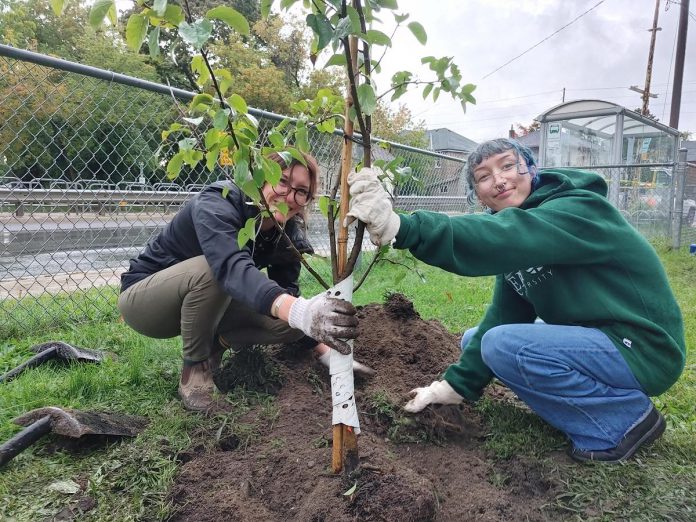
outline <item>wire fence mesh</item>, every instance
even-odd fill
[[[161,140],[161,132],[181,115],[175,97],[187,102],[191,93],[40,55],[0,47],[0,317],[0,339],[23,334],[23,330],[114,316],[120,275],[127,267],[129,259],[137,255],[150,238],[165,226],[182,205],[205,185],[228,175],[224,167],[185,169],[177,180],[166,179],[166,159],[175,151]],[[610,190],[609,198],[634,225],[647,237],[680,238],[682,244],[696,243],[696,164],[590,167],[606,177]],[[419,209],[456,213],[481,211],[467,203],[463,171],[464,159],[385,142],[372,146],[374,159],[403,158],[403,165],[412,167],[415,181],[400,188],[394,206],[407,211]],[[343,137],[310,132],[311,149],[321,166],[320,192],[328,193],[339,173]],[[325,217],[313,206],[308,221],[309,237],[317,253],[326,256],[330,248]],[[262,137],[282,116],[255,110]],[[354,164],[362,159],[362,148],[355,146]],[[358,264],[357,279],[368,264],[365,260]],[[375,251],[367,239],[362,247]]]
[[[127,268],[129,259],[137,255],[150,237],[166,225],[183,203],[208,183],[229,175],[223,166],[210,172],[203,166],[184,170],[177,180],[166,179],[166,160],[173,152],[171,144],[161,140],[161,132],[180,116],[178,104],[165,85],[158,92],[76,72],[12,57],[0,56],[0,283],[0,338],[21,333],[29,324],[40,327],[115,315],[114,299],[117,294],[120,274]],[[450,212],[469,212],[462,177],[463,160],[386,142],[372,147],[374,158],[390,160],[398,155],[412,169],[417,180],[401,188],[394,204],[406,210],[423,209]],[[321,165],[320,192],[328,193],[339,172],[343,137],[311,132],[310,137],[312,152]],[[318,254],[326,255],[329,250],[326,218],[313,206],[308,220],[310,240]],[[282,117],[256,110],[262,137]],[[362,148],[355,146],[354,163],[362,159]],[[375,250],[366,239],[364,249]],[[173,95],[186,99],[181,90]],[[362,271],[367,263],[357,265]]]

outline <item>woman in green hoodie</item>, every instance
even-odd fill
[[[661,394],[677,380],[686,362],[682,316],[656,252],[606,199],[607,185],[603,178],[591,172],[568,169],[537,169],[531,151],[514,140],[498,139],[481,144],[469,157],[466,169],[467,182],[478,199],[490,212],[452,217],[438,213],[418,211],[410,215],[396,214],[374,172],[367,168],[349,176],[351,199],[349,218],[364,221],[373,243],[408,250],[419,260],[463,276],[497,275],[493,299],[479,326],[464,333],[460,360],[447,368],[441,380],[414,390],[405,410],[416,413],[430,404],[453,404],[465,399],[476,400],[494,376],[501,380],[541,417],[566,434],[571,441],[570,456],[579,461],[619,462],[631,457],[640,446],[658,438],[665,429],[665,421],[648,396]]]

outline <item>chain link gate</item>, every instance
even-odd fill
[[[184,169],[178,179],[168,182],[165,169],[171,145],[161,142],[161,132],[180,116],[179,103],[186,104],[195,94],[163,85],[0,45],[0,308],[0,339],[20,335],[28,328],[33,330],[73,322],[118,317],[115,304],[121,273],[127,268],[129,259],[137,255],[150,237],[167,224],[183,203],[207,184],[226,175],[222,167],[210,172],[202,165],[195,169]],[[372,148],[374,159],[391,159],[399,155],[412,168],[418,182],[400,188],[394,205],[405,210],[423,209],[450,212],[472,211],[465,201],[464,160],[378,140]],[[321,165],[320,193],[327,193],[339,174],[342,136],[310,132],[311,151]],[[327,255],[329,248],[326,218],[314,207],[308,220],[310,240],[318,254]],[[259,121],[260,135],[285,117],[262,111],[250,111]],[[354,164],[362,157],[362,147],[355,146]],[[375,250],[366,239],[364,249]]]

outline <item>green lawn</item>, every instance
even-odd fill
[[[49,364],[28,371],[15,381],[0,386],[0,439],[5,440],[18,430],[11,420],[25,411],[50,404],[89,410],[110,410],[148,416],[151,421],[149,428],[131,444],[116,444],[103,449],[76,454],[52,453],[43,441],[26,450],[0,472],[0,520],[39,520],[56,513],[69,499],[67,479],[75,481],[99,503],[80,520],[155,520],[165,517],[169,509],[164,498],[176,470],[175,454],[193,444],[214,445],[213,435],[224,419],[185,414],[175,396],[180,361],[179,340],[151,340],[136,334],[117,320],[117,314],[99,312],[91,324],[52,326],[42,322],[46,307],[58,307],[48,315],[59,318],[66,302],[26,299],[22,304],[22,328],[9,329],[0,339],[0,373],[29,358],[28,347],[52,338],[113,352],[114,358],[100,365],[76,365],[68,369]],[[682,379],[667,393],[655,400],[669,421],[665,436],[637,459],[620,466],[577,465],[559,469],[564,485],[555,502],[573,520],[695,520],[696,512],[696,357],[690,352]],[[354,297],[356,305],[382,300],[386,292],[400,291],[410,298],[423,318],[436,318],[456,334],[477,323],[490,299],[492,278],[461,278],[421,265],[407,273],[397,265],[381,264]],[[549,454],[564,447],[563,438],[533,415],[504,403],[483,399],[477,406],[488,424],[486,444],[494,458],[503,459],[514,454],[526,455],[554,466]],[[683,311],[688,346],[696,346],[696,259],[684,252],[658,248]],[[303,274],[304,293],[309,296],[320,289]],[[91,303],[95,297],[88,294],[77,297]],[[0,311],[7,312],[12,308],[0,303]]]

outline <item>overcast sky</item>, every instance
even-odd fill
[[[453,56],[462,71],[463,80],[477,85],[475,106],[469,106],[465,115],[459,105],[442,95],[437,103],[423,102],[419,92],[402,97],[412,111],[415,118],[424,120],[428,128],[447,127],[475,141],[506,136],[511,124],[521,123],[527,125],[540,114],[561,102],[564,88],[566,101],[577,99],[603,99],[634,109],[642,105],[641,95],[628,89],[632,84],[644,88],[655,0],[465,0],[399,0],[399,8],[424,25],[428,35],[427,46],[422,46],[405,30],[395,36],[394,45],[385,59],[385,74],[401,69],[419,71],[421,56]],[[680,7],[674,2],[660,1],[658,26],[663,29],[657,33],[651,89],[659,97],[650,99],[650,110],[665,124],[669,121],[676,38]],[[691,1],[679,129],[696,133],[696,1]],[[508,65],[487,77],[491,72],[546,38],[588,10],[587,14]],[[387,78],[381,80],[379,91],[388,88]],[[426,80],[428,71],[420,70],[419,76]]]

